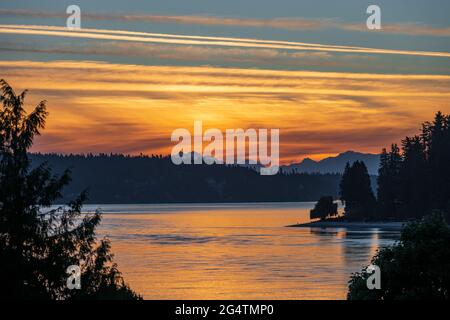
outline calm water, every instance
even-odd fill
[[[314,203],[267,203],[263,204],[150,205],[108,205],[86,206],[87,211],[99,207],[105,212],[99,234],[110,237],[116,261],[131,287],[148,299],[345,299],[349,274],[368,264],[378,247],[392,244],[398,237],[398,233],[379,230],[366,230],[286,228],[286,225],[308,221],[309,210]]]

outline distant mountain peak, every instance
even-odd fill
[[[361,154],[362,154],[362,153],[351,150],[349,150],[338,154],[338,156],[350,155]]]
[[[377,175],[380,155],[378,154],[373,154],[357,152],[352,150],[347,151],[343,152],[334,157],[328,157],[318,161],[313,160],[309,158],[304,158],[301,162],[282,167],[283,172],[290,173],[294,172],[299,173],[343,173],[345,166],[348,162],[352,163],[356,161],[363,161],[366,165],[370,175]]]
[[[339,153],[337,157],[342,156],[366,156],[375,155],[379,156],[376,154],[364,153],[351,150],[340,153]]]
[[[304,158],[301,162],[301,164],[315,164],[318,162],[310,158]]]

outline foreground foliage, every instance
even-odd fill
[[[78,299],[135,299],[140,298],[125,283],[112,259],[108,239],[97,240],[95,230],[101,220],[100,212],[81,215],[82,204],[86,199],[86,193],[82,193],[77,199],[65,206],[50,210],[50,206],[61,197],[61,189],[71,182],[69,170],[58,176],[53,175],[50,167],[45,163],[31,169],[27,151],[32,146],[34,138],[44,127],[47,114],[45,101],[40,102],[32,112],[27,114],[23,106],[26,92],[17,95],[7,82],[0,80],[1,92],[0,101],[3,106],[0,110],[0,271],[2,277],[2,284],[0,288],[0,298]],[[81,290],[71,290],[67,289],[67,268],[72,265],[81,267]]]
[[[367,280],[371,274],[366,273],[365,269],[358,273],[353,274],[349,282],[348,300],[381,300],[404,299],[450,299],[450,229],[441,214],[435,213],[433,215],[427,216],[420,221],[408,223],[402,230],[400,241],[394,246],[382,249],[373,257],[371,264],[378,266],[381,272],[381,289],[368,290]]]

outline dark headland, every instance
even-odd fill
[[[305,223],[286,226],[288,227],[311,228],[336,228],[359,229],[379,229],[396,231],[400,231],[405,222],[397,221],[379,221],[357,222],[337,220],[333,221],[331,218],[330,220],[320,221],[316,221]]]

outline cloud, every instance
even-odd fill
[[[255,27],[264,27],[281,29],[296,30],[302,29],[313,30],[337,26],[335,19],[315,19],[293,18],[256,19],[248,18],[236,18],[208,16],[192,16],[174,15],[170,16],[164,15],[134,15],[126,14],[122,15],[102,14],[83,12],[83,19],[92,20],[107,20],[130,21],[138,21],[160,23],[188,24],[209,26],[213,25],[226,26]],[[62,12],[39,11],[23,9],[0,9],[0,15],[7,16],[15,16],[41,18],[65,18],[68,16]]]
[[[277,18],[265,19],[206,16],[193,15],[193,16],[180,15],[122,14],[124,15],[102,14],[83,12],[83,19],[92,20],[106,20],[132,22],[136,21],[154,23],[165,23],[191,25],[216,26],[248,27],[253,28],[268,28],[300,31],[305,30],[339,29],[348,31],[365,32],[369,31],[363,23],[359,24],[355,23],[343,22],[334,18],[309,19],[303,18]],[[383,24],[381,33],[417,36],[450,37],[450,27],[439,27],[416,23],[391,23],[389,24]],[[40,18],[65,18],[68,16],[61,12],[42,11],[22,9],[0,9],[0,16],[14,16]]]
[[[302,155],[315,156],[353,149],[368,152],[375,152],[406,135],[415,133],[421,122],[431,118],[437,109],[450,114],[450,75],[415,75],[266,70],[234,68],[158,66],[129,65],[83,61],[0,61],[1,75],[18,91],[26,88],[30,90],[28,103],[32,106],[43,98],[47,99],[50,116],[45,132],[38,140],[33,150],[47,152],[82,152],[171,153],[170,133],[178,127],[192,130],[193,120],[202,120],[205,128],[269,128],[280,128],[281,156],[284,162],[299,160]]]
[[[277,49],[299,51],[328,52],[350,53],[402,55],[411,56],[444,57],[450,57],[450,52],[445,52],[381,49],[349,46],[342,46],[295,42],[262,40],[238,38],[187,36],[167,34],[156,34],[152,33],[110,30],[90,29],[70,30],[64,27],[46,26],[14,25],[5,25],[0,24],[0,33],[9,34],[35,35],[46,36],[89,39],[149,43],[160,43],[178,45],[205,46],[233,47],[240,48]]]
[[[151,59],[168,60],[222,64],[247,64],[263,66],[274,65],[278,67],[318,66],[351,67],[366,65],[368,61],[374,61],[377,57],[366,55],[354,55],[346,54],[336,55],[325,52],[293,52],[284,50],[270,49],[237,48],[217,47],[205,47],[188,45],[184,46],[146,43],[127,43],[119,41],[101,41],[97,42],[85,41],[76,43],[70,42],[44,43],[37,41],[26,42],[14,40],[15,41],[3,41],[0,46],[0,50],[7,51],[58,54],[73,54],[130,57],[142,57]]]
[[[450,37],[450,27],[436,27],[418,23],[399,23],[397,24],[382,24],[382,28],[380,31],[381,33],[396,34],[415,36],[421,36],[444,37]],[[348,24],[340,26],[341,29],[351,31],[364,32],[368,30],[364,24]]]

